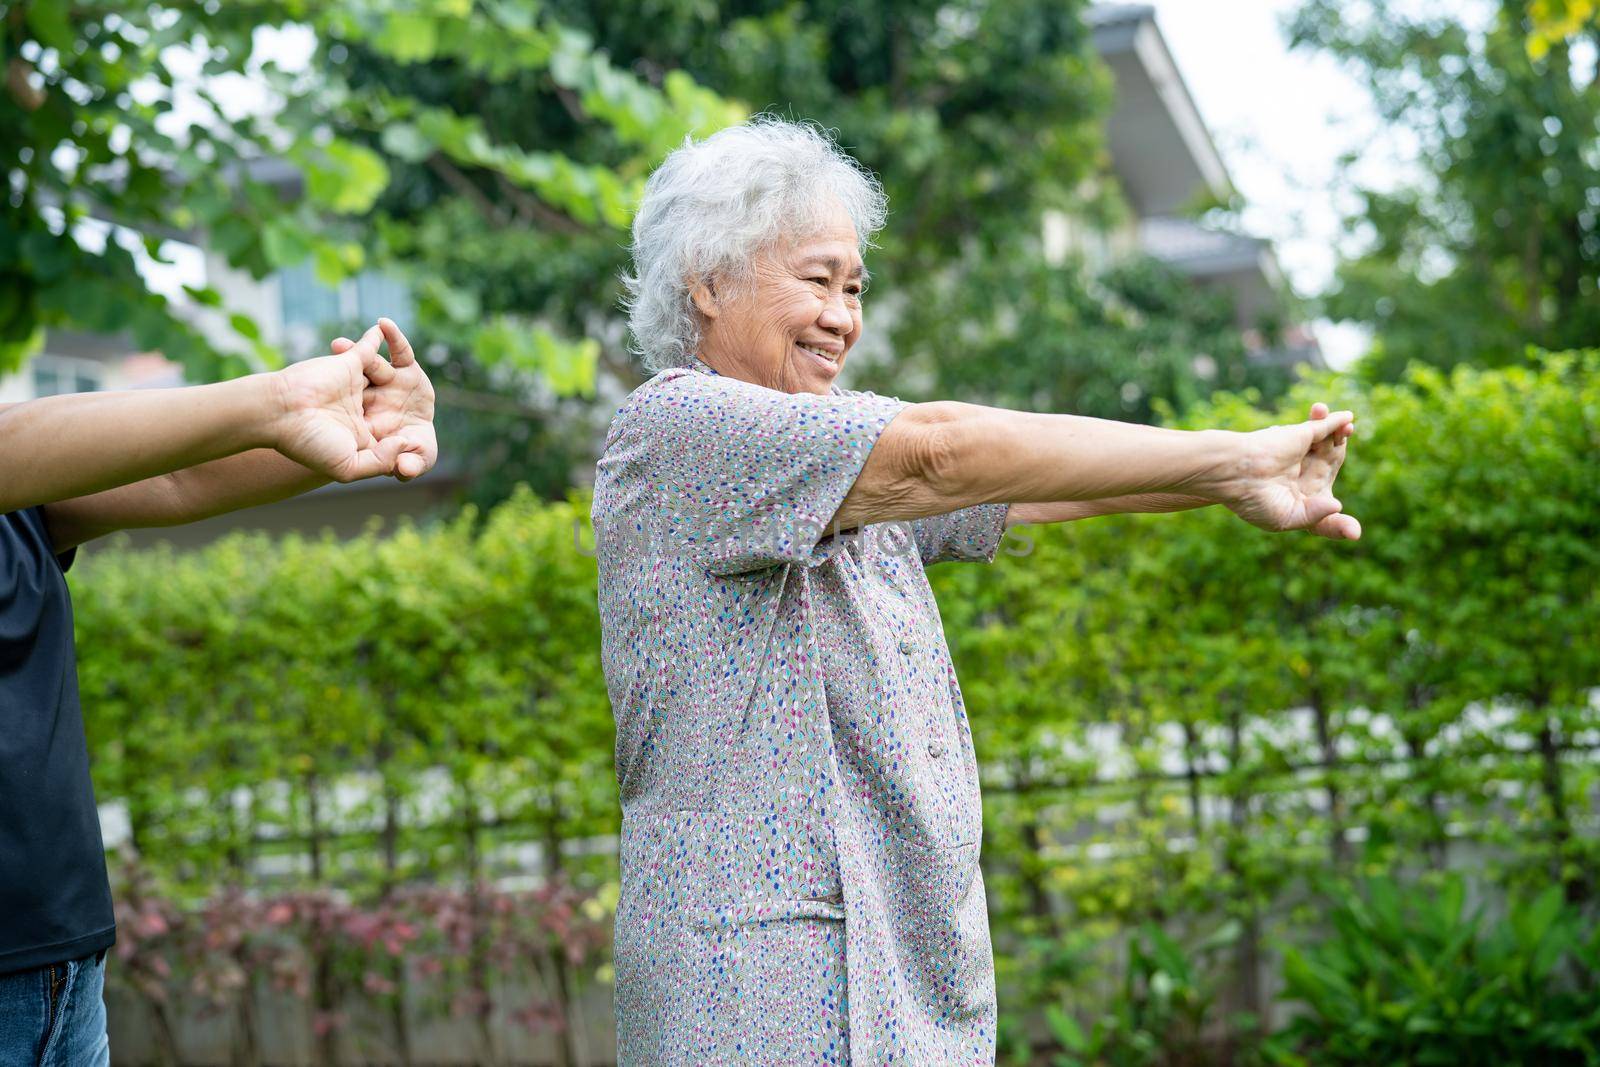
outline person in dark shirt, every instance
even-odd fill
[[[0,407],[0,1067],[24,1064],[100,1065],[110,1063],[102,992],[105,952],[115,942],[113,913],[77,688],[71,604],[64,575],[79,544],[117,529],[179,524],[292,496],[326,483],[387,475],[408,482],[434,465],[433,390],[400,329],[384,318],[358,341],[337,340],[333,354],[231,381],[187,388],[70,395]]]

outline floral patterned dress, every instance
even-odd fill
[[[1003,536],[1006,504],[984,505],[913,523],[887,523],[839,533],[825,529],[902,400],[861,392],[792,395],[721,376],[699,362],[658,374],[633,392],[615,415],[597,471],[594,499],[605,673],[617,727],[616,762],[622,808],[621,891],[615,930],[616,1007],[621,1065],[992,1064],[996,1016],[992,955],[979,857],[982,824],[977,770],[966,713],[924,567],[943,560],[992,561]]]

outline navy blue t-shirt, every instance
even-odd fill
[[[65,576],[74,552],[57,557],[39,508],[0,514],[0,974],[81,958],[114,943],[114,919],[77,687],[72,610]]]

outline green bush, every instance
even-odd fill
[[[1339,496],[1366,528],[1357,544],[1253,533],[1218,508],[1172,516],[1130,516],[1015,531],[993,568],[943,567],[932,573],[985,774],[985,865],[1010,1063],[1033,1063],[1063,1047],[1060,1039],[1025,1021],[1066,1005],[1086,1030],[1120,995],[1127,932],[1151,922],[1176,930],[1236,920],[1240,936],[1218,962],[1230,972],[1208,1022],[1213,1031],[1238,1032],[1234,1019],[1275,1026],[1271,946],[1285,929],[1321,921],[1301,890],[1322,877],[1471,864],[1491,888],[1563,884],[1576,900],[1593,897],[1600,850],[1594,831],[1600,656],[1600,353],[1543,356],[1505,371],[1419,371],[1403,384],[1368,388],[1341,377],[1306,383],[1276,412],[1233,398],[1194,414],[1187,424],[1247,428],[1303,416],[1313,398],[1360,413]]]
[[[1558,885],[1532,896],[1514,894],[1491,906],[1469,906],[1466,880],[1451,875],[1430,886],[1404,885],[1386,877],[1367,880],[1359,889],[1336,892],[1329,901],[1327,935],[1304,950],[1289,949],[1285,958],[1286,994],[1306,1007],[1267,1047],[1267,1061],[1287,1067],[1396,1064],[1500,1067],[1506,1064],[1600,1064],[1600,930],[1583,911],[1567,904]]]
[[[1205,1029],[1217,999],[1219,975],[1213,965],[1213,954],[1231,945],[1239,935],[1238,924],[1229,922],[1190,948],[1181,945],[1156,925],[1146,923],[1129,938],[1127,963],[1121,989],[1087,1031],[1060,1005],[1048,1005],[1044,1013],[1051,1032],[1064,1049],[1051,1060],[1053,1067],[1151,1067],[1157,1064],[1185,1067],[1213,1062],[1213,1049]]]
[[[279,854],[307,858],[302,881],[380,886],[421,874],[476,878],[495,874],[494,847],[511,840],[538,843],[554,865],[568,858],[561,843],[614,831],[617,820],[610,751],[612,726],[599,660],[594,561],[589,555],[585,503],[544,503],[522,493],[480,521],[470,510],[453,523],[339,540],[234,535],[194,553],[96,551],[75,579],[83,697],[99,796],[126,804],[132,844],[148,863],[200,889],[243,876],[253,861]]]

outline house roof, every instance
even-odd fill
[[[1085,23],[1094,28],[1154,18],[1154,5],[1146,4],[1106,3],[1093,5],[1083,15]]]
[[[1139,243],[1146,252],[1196,281],[1228,291],[1234,302],[1240,324],[1251,324],[1275,305],[1284,282],[1271,242],[1265,239],[1208,229],[1188,219],[1168,217],[1142,219],[1139,225]]]
[[[1152,255],[1192,275],[1202,276],[1260,267],[1275,279],[1276,267],[1264,267],[1264,257],[1271,256],[1271,243],[1266,239],[1209,229],[1183,218],[1158,217],[1142,220],[1139,226],[1141,246]]]
[[[1131,204],[1141,217],[1174,214],[1208,194],[1222,200],[1232,193],[1232,184],[1222,159],[1157,24],[1153,7],[1147,4],[1099,4],[1084,13],[1097,51],[1115,76],[1115,104],[1106,128],[1113,167]]]

